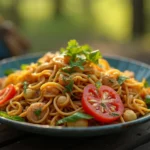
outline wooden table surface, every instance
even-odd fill
[[[16,129],[2,124],[0,124],[0,150],[40,150],[44,149],[55,150],[85,150],[83,149],[90,150],[101,150],[99,149],[108,150],[142,150],[147,149],[145,150],[150,150],[150,121],[138,126],[134,126],[131,128],[125,131],[114,134],[105,135],[101,136],[84,138],[68,138],[54,137],[35,134],[22,131]],[[150,64],[150,57],[147,52],[147,54],[140,55],[134,56],[128,55],[129,53],[125,56],[129,57],[142,61],[143,61]]]
[[[49,150],[47,149],[54,150],[84,150],[82,149],[91,150],[97,150],[101,149],[108,150],[143,150],[144,147],[146,147],[146,150],[150,150],[150,122],[148,122],[141,125],[132,127],[126,131],[120,132],[119,133],[100,136],[95,137],[77,138],[64,138],[40,135],[31,133],[29,133],[15,129],[11,127],[7,127],[6,125],[0,125],[0,150],[43,150],[41,149]]]

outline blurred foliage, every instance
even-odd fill
[[[133,38],[132,31],[132,26],[133,19],[132,8],[132,4],[130,0],[0,0],[0,13],[5,19],[9,19],[13,21],[19,26],[20,32],[30,39],[32,44],[32,51],[46,51],[49,49],[54,49],[58,48],[66,43],[70,39],[74,38],[78,40],[85,41],[96,41],[103,40],[108,41],[123,42],[128,42]],[[150,27],[150,0],[144,0],[144,6],[145,20],[146,24],[145,33],[144,37],[149,37]],[[59,3],[59,9],[56,9],[58,6]],[[55,15],[59,13],[61,15]]]

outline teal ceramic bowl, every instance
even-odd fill
[[[84,127],[75,128],[71,127],[52,127],[40,125],[37,125],[29,123],[19,122],[6,119],[7,118],[0,117],[0,122],[8,125],[17,129],[19,129],[30,132],[48,135],[51,136],[56,136],[61,137],[59,136],[72,137],[80,137],[95,136],[107,134],[114,133],[126,130],[134,126],[134,127],[150,120],[150,115],[147,115],[136,120],[124,123],[107,125],[103,126],[89,127],[84,128]],[[150,66],[146,64],[126,58],[120,57],[105,56],[105,57],[111,65],[112,66],[122,71],[125,70],[130,70],[135,72],[135,78],[141,82],[142,78],[146,78],[149,83],[150,81]],[[28,55],[19,57],[15,57],[8,59],[2,60],[0,63],[0,77],[4,77],[4,71],[7,69],[14,68],[19,69],[21,64],[27,64],[33,62],[34,62],[41,56],[43,56],[40,54],[32,54]]]

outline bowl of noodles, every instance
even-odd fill
[[[146,64],[126,58],[113,56],[102,56],[99,50],[94,50],[87,45],[79,45],[76,40],[70,40],[66,48],[61,48],[60,52],[52,53],[48,52],[45,54],[33,54],[5,59],[0,62],[0,122],[15,127],[19,129],[36,133],[45,134],[55,136],[93,136],[107,134],[122,131],[130,127],[144,123],[150,119],[149,113],[150,95],[150,89],[149,85],[150,79],[150,66]]]

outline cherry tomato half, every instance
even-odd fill
[[[15,96],[16,92],[16,90],[13,84],[8,85],[6,88],[5,88],[2,90],[0,90],[0,106],[1,106],[6,102],[8,101]]]
[[[107,86],[103,85],[98,89],[92,84],[88,84],[84,89],[84,91],[82,97],[82,105],[85,112],[93,116],[96,120],[101,122],[104,123],[110,123],[116,120],[123,114],[124,108],[124,107],[119,95],[118,95],[116,91],[111,88]]]

